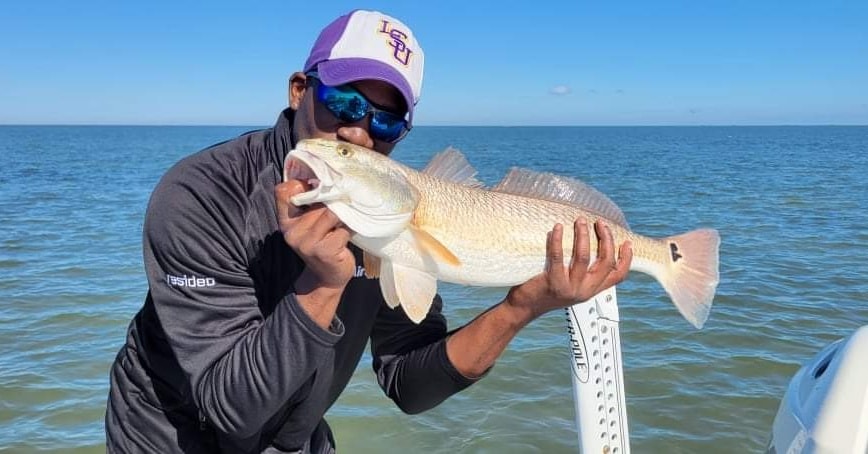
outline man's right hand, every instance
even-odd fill
[[[340,295],[355,272],[355,257],[347,247],[351,233],[330,210],[321,204],[298,207],[292,204],[291,197],[309,190],[308,185],[298,180],[290,180],[275,187],[277,214],[280,229],[286,242],[305,262],[305,269],[296,283],[297,294],[308,293],[317,289],[320,293]]]

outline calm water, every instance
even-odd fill
[[[761,452],[785,386],[796,369],[825,345],[868,323],[868,127],[420,128],[394,153],[396,158],[420,168],[433,153],[451,144],[463,150],[486,183],[493,184],[511,166],[518,165],[580,177],[603,191],[621,206],[634,230],[647,235],[668,235],[704,225],[721,231],[721,282],[706,329],[695,331],[678,314],[656,281],[635,272],[619,289],[627,398],[633,451],[639,453],[722,453]],[[250,129],[227,127],[0,127],[0,452],[103,452],[103,413],[110,363],[124,338],[126,325],[147,292],[141,261],[141,228],[147,197],[162,173],[183,155]],[[566,332],[561,312],[543,317],[520,334],[486,379],[431,411],[412,417],[401,414],[379,390],[366,355],[346,392],[328,414],[341,452],[575,452],[576,441]],[[458,326],[501,297],[502,291],[445,286],[443,292],[450,324]]]

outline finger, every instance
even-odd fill
[[[314,227],[323,213],[328,211],[324,205],[317,203],[311,205],[297,206],[291,202],[291,197],[305,191],[305,185],[297,180],[277,185],[275,189],[276,207],[279,227],[287,243],[295,248],[309,237],[309,230]]]
[[[556,276],[562,276],[564,272],[563,253],[562,239],[563,233],[563,226],[557,223],[549,234],[546,248],[547,260],[547,269],[550,275],[553,274]]]
[[[586,218],[580,217],[574,222],[574,236],[572,252],[572,261],[570,267],[570,276],[571,280],[581,279],[587,272],[590,261],[590,248],[589,233]]]
[[[615,268],[606,278],[603,284],[603,289],[611,287],[623,281],[629,273],[633,255],[632,244],[630,241],[626,241],[619,247],[618,261]]]
[[[349,242],[351,238],[352,232],[341,223],[340,223],[327,234],[327,240],[334,243],[334,244],[341,249],[346,247]]]
[[[340,223],[337,217],[324,205],[317,203],[306,207],[294,217],[289,218],[281,227],[284,231],[285,236],[295,238],[306,243],[315,243],[321,241],[326,234]]]
[[[611,230],[603,221],[598,220],[595,224],[595,229],[598,240],[597,260],[595,264],[595,268],[600,268],[605,269],[607,273],[615,268],[614,242]]]
[[[275,186],[275,193],[276,213],[279,225],[282,231],[286,230],[288,221],[290,217],[289,208],[292,204],[289,200],[293,194],[293,185],[289,182],[285,183],[282,183]]]
[[[275,196],[278,219],[281,223],[287,219],[297,216],[302,210],[291,203],[291,198],[296,195],[307,191],[308,187],[305,183],[298,180],[290,180],[275,186]]]
[[[546,235],[546,255],[544,271],[547,275],[551,268],[551,263],[549,251],[551,251],[552,231],[548,231]]]
[[[292,196],[308,191],[311,187],[308,183],[301,180],[291,179],[279,185],[286,185]]]
[[[319,206],[311,210],[310,220],[305,219],[307,230],[307,234],[313,239],[319,240],[323,239],[338,226],[341,225],[339,218],[330,210],[324,206]],[[317,213],[317,217],[313,215]]]
[[[287,243],[300,254],[304,257],[308,258],[318,256],[329,255],[331,250],[336,246],[328,243],[327,237],[335,225],[327,219],[329,210],[322,206],[311,208],[297,218],[291,221],[289,229],[284,234]]]
[[[290,215],[296,215],[306,210],[311,205],[297,205],[292,202],[291,198],[297,195],[311,190],[311,185],[306,182],[299,180],[289,180],[288,182],[290,195],[287,199],[290,205]]]
[[[308,241],[302,246],[302,252],[309,257],[315,257],[319,260],[332,264],[337,260],[341,260],[343,254],[349,251],[347,246],[351,237],[350,231],[344,227],[338,227],[325,233],[325,235],[319,239]]]

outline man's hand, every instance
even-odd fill
[[[574,224],[574,238],[571,261],[568,267],[564,265],[562,238],[564,228],[558,223],[548,235],[546,248],[547,252],[545,271],[525,283],[511,289],[504,303],[517,311],[527,322],[551,310],[570,306],[577,303],[588,300],[598,293],[623,281],[628,274],[632,256],[632,250],[628,241],[622,244],[616,258],[614,247],[614,240],[610,229],[601,221],[595,222],[595,229],[598,239],[597,259],[589,269],[590,257],[590,246],[588,226],[584,219],[580,218]]]
[[[562,247],[563,227],[559,224],[547,235],[547,255],[545,271],[523,284],[512,288],[503,302],[491,308],[451,335],[447,341],[447,356],[458,371],[466,377],[478,377],[490,369],[515,335],[531,321],[546,312],[588,300],[598,293],[624,280],[628,273],[632,257],[630,242],[620,245],[619,256],[615,256],[614,241],[610,229],[600,222],[596,223],[595,228],[598,239],[597,260],[590,266],[590,236],[587,224],[582,218],[573,225],[575,234],[569,266],[565,266]]]
[[[355,273],[355,258],[347,246],[351,233],[330,210],[321,204],[297,207],[290,202],[291,197],[309,190],[305,183],[297,180],[292,180],[275,187],[279,226],[287,244],[302,258],[306,265],[306,270],[310,270],[320,286],[332,289],[342,290]]]
[[[321,204],[299,207],[292,204],[290,200],[294,195],[310,190],[307,184],[297,180],[291,180],[275,186],[275,194],[278,222],[285,241],[304,261],[306,268],[295,283],[297,297],[310,316],[315,319],[320,326],[327,327],[333,318],[339,299],[346,285],[353,276],[355,269],[355,258],[347,246],[351,233],[330,210]]]

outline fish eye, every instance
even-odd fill
[[[353,150],[348,147],[344,146],[339,146],[337,149],[337,153],[342,157],[348,158],[348,157],[352,156],[353,152]]]

